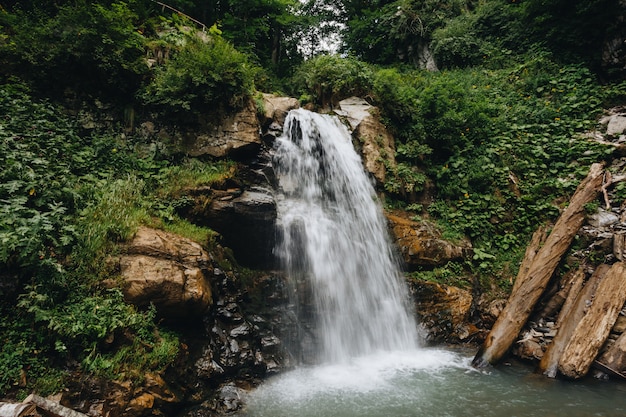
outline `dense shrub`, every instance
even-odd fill
[[[3,298],[0,308],[0,333],[3,343],[0,349],[0,396],[26,380],[25,390],[35,390],[45,394],[61,390],[69,363],[79,363],[84,371],[112,378],[123,374],[128,378],[141,379],[145,373],[162,370],[176,357],[178,346],[177,337],[156,325],[154,310],[141,312],[126,304],[118,290],[103,290],[100,281],[112,276],[104,259],[115,251],[116,244],[130,238],[140,224],[150,224],[182,232],[205,243],[212,234],[208,229],[190,226],[176,216],[174,182],[210,184],[230,174],[232,165],[225,162],[214,165],[207,162],[188,164],[184,170],[152,155],[138,156],[133,150],[136,139],[100,133],[81,135],[76,123],[53,104],[34,100],[24,87],[1,85],[0,91],[0,222],[0,294]]]
[[[66,93],[67,88],[82,95],[95,94],[110,99],[129,101],[148,70],[144,57],[144,39],[137,26],[138,16],[131,7],[135,3],[112,2],[107,5],[97,3],[83,4],[65,4],[47,14],[37,7],[28,13],[17,10],[15,14],[10,14],[5,11],[0,12],[0,27],[4,31],[5,41],[0,43],[0,73],[6,77],[14,74],[29,82],[42,93],[58,95]]]
[[[311,100],[320,106],[334,105],[340,100],[353,95],[362,96],[367,95],[371,88],[372,78],[372,72],[366,64],[353,58],[343,58],[337,55],[321,55],[307,61],[299,67],[293,78],[293,86],[294,92],[298,93],[307,101]]]
[[[432,36],[431,48],[438,67],[442,69],[446,68],[465,67],[476,65],[482,62],[485,52],[482,45],[483,41],[478,37],[474,28],[474,15],[464,14],[452,20],[444,27],[435,31]]]
[[[202,112],[208,109],[232,107],[240,107],[246,99],[252,96],[254,88],[254,77],[256,69],[244,54],[240,53],[214,29],[206,39],[202,38],[199,33],[193,32],[176,38],[180,44],[173,49],[171,58],[155,68],[153,78],[140,95],[143,102],[156,108],[167,114],[179,114],[183,112]]]

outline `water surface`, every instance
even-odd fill
[[[581,382],[549,379],[531,372],[527,365],[518,363],[500,366],[484,373],[475,370],[469,365],[474,352],[423,348],[412,352],[390,352],[355,359],[348,363],[301,368],[270,379],[250,394],[246,411],[239,415],[247,417],[406,417],[439,416],[547,417],[554,416],[580,417],[595,416],[626,416],[626,384],[590,379]]]

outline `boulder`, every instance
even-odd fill
[[[395,152],[393,136],[387,130],[385,126],[381,123],[378,109],[368,103],[364,99],[356,97],[352,97],[339,102],[339,109],[334,112],[346,118],[352,130],[353,137],[358,141],[357,146],[361,153],[366,170],[372,174],[379,184],[384,184],[386,176],[386,168],[385,163],[391,167],[395,167]]]
[[[139,306],[154,304],[159,313],[172,317],[178,317],[201,314],[212,304],[211,288],[206,273],[212,270],[210,255],[197,243],[177,235],[160,230],[144,227],[140,227],[133,239],[123,249],[123,253],[117,260],[123,283],[122,287],[125,299],[129,302]]]
[[[263,94],[263,108],[264,112],[263,116],[260,116],[261,120],[262,136],[263,140],[268,146],[272,146],[275,139],[281,135],[283,131],[284,122],[289,111],[300,107],[297,99],[289,97],[280,97],[269,94]]]
[[[233,114],[227,115],[219,119],[219,122],[207,122],[205,127],[202,132],[190,135],[184,140],[184,148],[189,155],[195,157],[208,155],[214,157],[236,156],[242,154],[253,155],[261,148],[260,127],[254,102],[250,100],[244,108],[238,112]]]
[[[418,266],[429,266],[431,267],[443,265],[450,261],[461,260],[469,257],[472,253],[472,249],[469,241],[462,241],[457,244],[448,241],[442,238],[441,233],[432,223],[426,221],[418,222],[412,220],[398,215],[388,213],[387,218],[389,222],[391,230],[392,238],[401,255],[403,260],[407,267],[412,268]]]
[[[263,128],[270,126],[273,122],[282,127],[289,111],[300,107],[297,98],[276,96],[271,94],[263,94],[263,102],[264,110],[263,119],[261,122]]]
[[[606,134],[612,136],[618,136],[622,134],[626,131],[626,116],[622,114],[617,114],[610,116],[606,128]]]
[[[409,281],[410,288],[414,298],[419,322],[427,330],[429,339],[436,341],[455,342],[466,340],[479,331],[468,321],[472,304],[473,298],[469,291],[456,287],[428,281]]]

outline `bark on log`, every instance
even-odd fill
[[[545,304],[537,317],[545,319],[552,317],[563,305],[567,299],[572,288],[578,279],[580,278],[582,286],[582,280],[584,277],[584,264],[582,264],[578,269],[569,271],[561,280],[561,287]]]
[[[589,370],[600,349],[605,342],[618,315],[626,300],[626,265],[621,262],[613,265],[599,284],[592,303],[588,310],[576,328],[559,362],[559,371],[565,376],[571,378],[579,378],[585,375]]]
[[[626,230],[619,230],[614,233],[613,242],[613,253],[617,260],[622,261],[626,260]],[[626,223],[626,202],[624,202],[621,207],[622,213],[620,217],[620,223]]]
[[[546,287],[561,258],[568,248],[585,219],[585,213],[584,206],[596,198],[602,185],[603,177],[603,164],[593,164],[588,175],[581,183],[572,197],[569,205],[562,213],[544,244],[536,254],[527,271],[521,268],[516,281],[520,280],[519,285],[517,282],[507,304],[472,362],[473,366],[480,368],[488,365],[497,363],[508,351],[531,313],[534,306]]]
[[[546,240],[550,226],[546,224],[539,227],[533,234],[531,240],[526,248],[524,257],[519,267],[518,277],[527,275],[530,268],[535,257]],[[517,292],[519,286],[524,281],[517,278],[513,284],[512,293]]]
[[[63,406],[58,403],[33,394],[30,394],[23,402],[23,404],[34,404],[37,408],[41,410],[45,416],[50,417],[88,417],[87,415]]]
[[[623,332],[618,338],[612,346],[598,358],[598,362],[605,366],[622,375],[622,378],[626,377],[622,373],[626,368],[626,332]]]
[[[610,267],[607,265],[603,264],[596,268],[596,269],[583,288],[584,274],[584,265],[577,270],[577,276],[569,295],[561,310],[557,319],[557,333],[548,347],[538,365],[538,371],[551,378],[555,378],[557,374],[559,361],[572,335],[578,324],[584,315],[587,306],[592,300],[598,285],[601,280],[606,274]]]
[[[34,404],[6,403],[0,403],[0,417],[30,417],[41,416],[36,411],[36,407]]]

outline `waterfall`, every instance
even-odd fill
[[[352,358],[384,351],[409,350],[417,347],[417,328],[410,306],[407,288],[399,271],[389,239],[384,216],[374,189],[352,144],[350,134],[337,118],[298,109],[290,112],[286,120],[283,134],[275,142],[274,165],[278,180],[278,220],[279,242],[275,251],[291,279],[304,279],[311,291],[319,346],[318,359],[323,362],[343,362]]]

